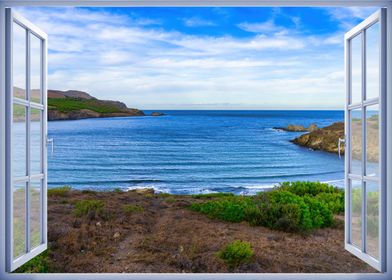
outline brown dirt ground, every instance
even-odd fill
[[[298,272],[309,273],[376,272],[372,268],[344,250],[344,233],[342,217],[336,217],[340,221],[332,228],[318,230],[307,236],[276,231],[261,227],[253,227],[245,223],[232,223],[212,220],[201,214],[186,209],[193,201],[202,201],[188,196],[178,196],[147,193],[142,194],[135,191],[123,192],[82,192],[72,190],[67,197],[49,196],[48,219],[48,236],[50,249],[49,260],[50,272],[78,272],[175,273],[184,272],[205,273],[246,272],[261,273],[272,272],[293,273]],[[216,254],[223,246],[236,239],[250,242],[255,254],[251,264],[242,266],[231,272],[224,263]],[[73,214],[76,201],[94,199],[105,201],[105,215],[77,217]],[[124,212],[123,206],[128,204],[143,206],[145,211],[128,214]]]

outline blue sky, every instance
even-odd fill
[[[49,34],[49,88],[62,90],[73,89],[86,91],[99,98],[121,100],[129,106],[144,109],[342,109],[344,105],[344,51],[343,34],[377,9],[374,8],[170,8],[18,8],[19,12]]]

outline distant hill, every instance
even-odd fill
[[[74,90],[63,91],[57,90],[48,90],[48,120],[72,120],[90,118],[117,117],[134,116],[143,116],[145,115],[143,111],[137,109],[129,108],[123,103],[118,101],[104,100],[100,100],[92,96],[86,92]],[[24,98],[24,91],[19,88],[14,88],[14,96]],[[39,92],[36,90],[32,90],[31,95],[31,100],[39,101]]]

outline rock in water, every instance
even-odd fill
[[[274,127],[273,129],[286,131],[291,132],[311,132],[316,130],[319,129],[317,125],[316,124],[312,124],[307,127],[307,128],[302,125],[295,125],[291,124],[286,127]]]
[[[320,150],[333,153],[338,153],[338,139],[344,137],[344,122],[337,122],[329,126],[322,128],[313,130],[313,131],[300,136],[290,141],[298,145],[316,150]],[[342,145],[341,149],[341,153],[344,154],[344,148]]]
[[[164,113],[160,112],[153,112],[152,111],[151,116],[161,116],[166,115]]]

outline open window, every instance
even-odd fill
[[[11,272],[47,249],[47,145],[49,141],[47,135],[47,35],[22,17],[10,9],[6,9],[6,135],[6,253],[7,271]],[[345,56],[346,73],[345,142],[346,146],[345,161],[346,210],[345,217],[345,248],[353,254],[381,272],[386,271],[386,85],[387,81],[386,70],[386,9],[381,9],[346,34],[345,38],[346,58]]]
[[[347,250],[380,271],[385,271],[385,241],[386,219],[385,215],[386,203],[386,155],[385,151],[386,143],[386,109],[385,105],[386,87],[386,10],[382,9],[372,15],[345,35],[346,61],[346,94],[345,122],[346,140],[345,173],[346,193],[345,246]]]
[[[6,12],[7,60],[6,68],[7,82],[6,92],[7,102],[7,147],[6,206],[7,270],[12,271],[42,252],[47,249],[46,224],[46,191],[47,187],[46,142],[47,121],[46,86],[46,71],[47,35],[26,20],[7,8]]]

